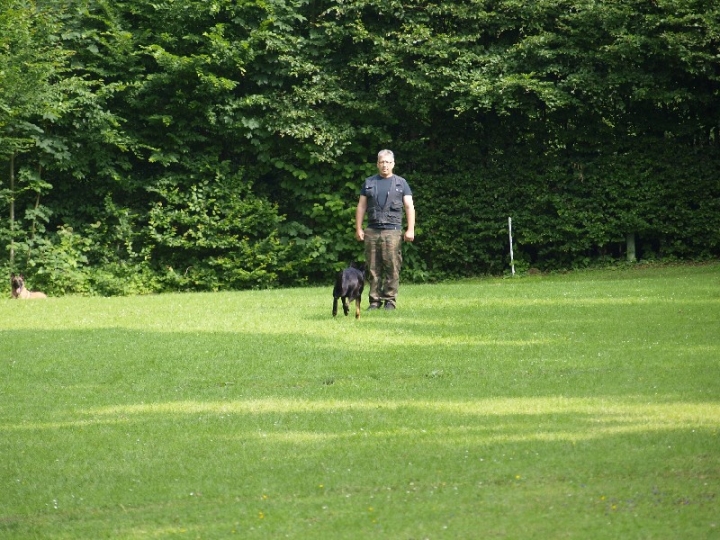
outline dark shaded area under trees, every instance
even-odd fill
[[[353,236],[353,215],[361,179],[374,172],[375,152],[386,147],[397,152],[396,172],[411,181],[418,213],[417,242],[406,247],[405,279],[434,279],[504,272],[508,267],[507,217],[512,215],[516,267],[548,270],[580,267],[625,259],[628,234],[634,239],[640,259],[700,259],[720,256],[720,8],[714,0],[537,0],[382,1],[378,0],[208,0],[7,0],[0,9],[0,239],[6,254],[0,268],[30,274],[34,285],[51,293],[124,294],[156,291],[233,289],[329,282],[334,270],[362,253]]]

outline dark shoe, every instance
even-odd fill
[[[379,304],[371,303],[367,309],[367,311],[380,309],[381,305]]]
[[[391,302],[387,301],[389,302],[386,302],[384,307],[386,311],[387,310],[395,310],[396,308],[395,303]]]

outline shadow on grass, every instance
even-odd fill
[[[625,379],[629,376],[636,391],[638,379],[656,377],[661,366],[648,366],[641,362],[620,374],[607,368],[608,360],[597,359],[568,366],[567,362],[544,361],[541,367],[529,368],[528,353],[542,342],[480,339],[429,340],[424,345],[422,328],[411,336],[414,345],[398,344],[377,355],[360,350],[361,336],[355,349],[317,336],[206,332],[147,332],[124,329],[100,329],[84,331],[0,332],[4,376],[0,387],[13,412],[0,426],[0,430],[38,430],[120,423],[152,422],[164,417],[182,421],[186,417],[255,418],[250,424],[264,424],[268,417],[286,418],[360,415],[367,418],[388,418],[392,433],[381,430],[384,437],[434,438],[437,444],[490,444],[503,441],[588,440],[611,435],[682,430],[688,426],[716,430],[720,425],[720,404],[703,399],[679,399],[683,386],[670,376],[666,390],[649,398],[641,392],[628,392]],[[288,442],[354,437],[358,433],[352,430],[288,429],[260,435]],[[485,355],[467,354],[468,347],[484,350]],[[572,384],[573,378],[593,381],[590,385]],[[551,427],[537,430],[534,426],[547,424],[549,418]],[[711,367],[700,361],[698,370]],[[519,430],[521,423],[533,427]]]
[[[639,403],[635,400],[547,397],[543,398],[504,398],[468,401],[430,401],[414,400],[352,401],[333,399],[254,399],[210,402],[189,400],[100,407],[76,408],[63,414],[67,419],[53,422],[41,421],[3,422],[0,426],[1,431],[37,431],[67,428],[82,428],[96,425],[135,424],[162,422],[182,422],[195,418],[227,423],[239,418],[245,424],[255,426],[276,426],[268,431],[254,429],[237,437],[298,444],[323,440],[377,437],[384,438],[410,438],[415,442],[432,441],[442,446],[468,442],[475,445],[528,441],[582,441],[616,435],[699,429],[715,432],[720,428],[720,402],[656,404]],[[324,430],[331,424],[314,425],[312,418],[340,419],[337,429]],[[360,432],[355,425],[348,428],[344,421],[355,416],[362,417]],[[311,430],[293,429],[293,423],[298,427],[310,424]],[[280,418],[284,419],[280,428],[276,429]]]
[[[245,538],[475,538],[479,531],[497,532],[488,536],[552,538],[559,521],[571,537],[615,538],[650,527],[695,536],[708,529],[717,495],[717,469],[720,402],[677,397],[683,384],[666,386],[667,395],[652,398],[627,391],[624,377],[652,377],[658,366],[639,362],[618,377],[615,371],[592,371],[593,386],[566,385],[568,365],[546,361],[542,371],[525,373],[529,353],[541,343],[459,344],[424,338],[427,327],[411,332],[413,345],[389,343],[382,354],[368,354],[361,334],[351,343],[317,335],[210,332],[160,332],[120,329],[0,332],[1,391],[0,452],[3,456],[0,531],[18,537],[71,538],[231,537],[236,532]],[[532,384],[518,385],[519,376],[527,376]],[[621,512],[629,518],[608,525]],[[594,364],[578,364],[577,369],[598,368]]]
[[[696,340],[669,340],[659,345],[656,327],[649,336],[632,327],[622,335],[622,320],[610,342],[585,333],[591,330],[567,323],[563,333],[552,327],[476,327],[454,323],[450,329],[438,321],[421,322],[388,316],[364,319],[360,325],[352,320],[313,326],[294,325],[291,330],[267,326],[254,331],[165,331],[119,328],[0,331],[0,366],[7,374],[0,383],[15,398],[35,402],[38,396],[53,396],[59,404],[73,396],[89,402],[113,404],[174,401],[184,397],[214,401],[225,399],[275,397],[353,399],[397,399],[474,400],[478,398],[564,396],[568,397],[633,396],[654,401],[703,401],[720,392],[720,381],[716,376],[716,359],[720,347],[711,333],[698,333]]]

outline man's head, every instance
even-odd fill
[[[394,155],[392,151],[385,149],[387,150],[381,150],[378,154],[377,166],[380,175],[384,178],[388,178],[393,175],[394,161]]]

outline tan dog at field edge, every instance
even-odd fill
[[[12,298],[27,299],[34,299],[47,298],[46,294],[41,292],[31,291],[25,288],[24,279],[23,275],[18,275],[12,274],[11,276]]]

